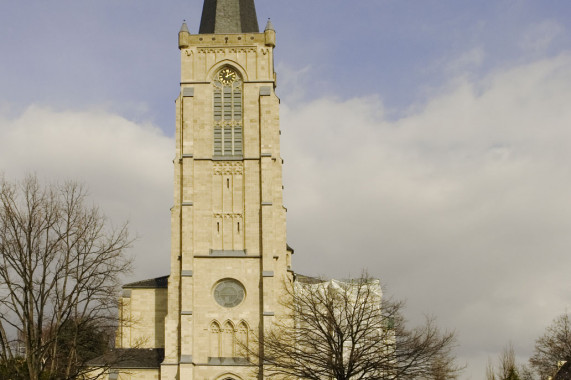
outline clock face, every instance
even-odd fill
[[[218,283],[215,287],[214,292],[214,298],[218,304],[224,307],[231,308],[236,306],[240,304],[243,300],[245,296],[245,292],[244,288],[241,283],[235,280],[231,279],[224,279]]]
[[[229,68],[225,68],[219,72],[218,77],[219,81],[223,84],[228,85],[232,83],[236,80],[237,76],[236,72],[233,70]]]

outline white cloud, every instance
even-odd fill
[[[500,72],[478,82],[459,79],[421,108],[412,108],[408,116],[395,121],[387,120],[382,103],[376,96],[343,101],[326,98],[282,108],[283,150],[289,241],[296,250],[293,267],[300,272],[338,276],[358,275],[363,267],[389,284],[389,293],[408,299],[411,318],[416,320],[422,311],[438,315],[442,327],[456,328],[461,339],[461,356],[473,365],[466,374],[481,378],[486,357],[511,340],[521,355],[527,355],[544,327],[571,303],[568,297],[568,277],[571,218],[570,128],[571,112],[565,101],[571,97],[571,57],[566,55]],[[75,178],[88,183],[94,198],[115,221],[129,217],[133,229],[140,237],[135,247],[138,269],[133,279],[168,273],[169,241],[169,209],[171,205],[173,141],[152,126],[138,124],[106,111],[62,111],[32,106],[17,114],[0,107],[0,169],[13,178],[31,170],[46,178]]]
[[[131,252],[136,256],[137,273],[133,277],[153,276],[168,273],[169,265],[165,258],[169,257],[170,243],[169,209],[171,205],[173,141],[163,135],[161,131],[149,125],[136,124],[117,115],[100,110],[82,111],[56,111],[47,107],[31,106],[15,115],[7,109],[0,116],[0,169],[8,178],[17,179],[28,173],[36,173],[41,178],[48,180],[79,180],[87,185],[94,201],[116,224],[129,219],[132,234],[138,237]]]
[[[543,51],[549,47],[555,39],[563,33],[565,29],[561,24],[553,20],[545,20],[531,26],[524,34],[520,43],[521,49],[537,52]]]
[[[496,73],[481,81],[453,80],[454,86],[432,98],[425,106],[394,122],[385,119],[381,101],[375,97],[349,100],[321,99],[291,109],[283,106],[282,121],[289,242],[296,250],[294,265],[297,271],[340,276],[358,273],[364,267],[387,282],[392,293],[408,299],[412,317],[416,319],[421,312],[437,314],[443,326],[457,329],[461,338],[463,358],[474,359],[473,378],[484,376],[477,356],[512,341],[521,355],[527,355],[544,327],[571,302],[567,292],[571,239],[571,170],[568,165],[571,160],[571,110],[566,102],[571,96],[571,56],[565,55]]]
[[[458,57],[454,59],[447,63],[447,67],[448,71],[452,74],[461,74],[468,70],[471,70],[477,68],[482,64],[484,60],[486,55],[484,49],[480,47],[475,47],[468,51],[464,52]]]
[[[287,98],[289,102],[296,103],[302,100],[306,95],[306,90],[311,70],[311,66],[306,66],[300,69],[296,70],[286,65],[278,63],[276,70],[279,73],[277,79],[279,86],[279,96],[282,97]]]

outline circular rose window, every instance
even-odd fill
[[[240,304],[243,300],[245,296],[245,292],[244,288],[241,283],[233,279],[224,279],[217,284],[214,289],[214,297],[217,303],[222,306],[229,308],[234,307]]]

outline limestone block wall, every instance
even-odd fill
[[[238,339],[251,341],[282,312],[278,300],[284,283],[290,276],[290,259],[286,247],[286,229],[282,190],[282,160],[280,154],[279,100],[275,93],[275,78],[273,58],[276,34],[266,33],[215,35],[181,33],[181,90],[176,102],[176,143],[174,165],[174,204],[172,210],[171,274],[169,278],[168,313],[165,322],[165,360],[161,369],[161,379],[217,379],[227,375],[233,378],[254,378],[258,368],[245,361],[236,343]],[[227,67],[235,73],[231,91],[238,85],[241,96],[240,117],[220,120],[215,106],[224,92],[218,73]],[[226,279],[236,280],[243,288],[244,298],[238,305],[222,306],[215,299],[215,286]],[[241,132],[242,145],[236,154],[216,153],[218,131],[227,127],[232,126],[232,133]],[[234,103],[237,97],[232,93],[231,99]]]
[[[87,373],[84,377],[84,379],[116,380],[160,380],[160,368],[123,368],[121,369],[113,369],[109,370],[101,369],[95,369],[91,372]]]
[[[125,369],[117,374],[117,380],[160,380],[160,374],[159,369]]]
[[[164,348],[165,337],[164,330],[164,323],[167,312],[167,289],[129,289],[125,291],[121,300],[120,311],[120,325],[117,332],[116,345],[119,348]]]

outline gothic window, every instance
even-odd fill
[[[229,67],[224,67],[215,75],[214,80],[213,102],[214,110],[214,156],[236,156],[241,157],[243,153],[242,108],[243,110],[242,85],[242,81],[237,71]]]
[[[243,320],[238,327],[237,332],[237,343],[238,345],[237,356],[243,357],[247,357],[248,355],[247,349],[249,346],[249,342],[248,340],[249,330],[247,325]]]
[[[219,357],[220,355],[220,349],[221,333],[222,331],[219,324],[215,321],[211,323],[210,328],[210,356],[213,357]]]
[[[233,324],[228,320],[224,325],[222,333],[222,357],[235,357],[235,329]]]

